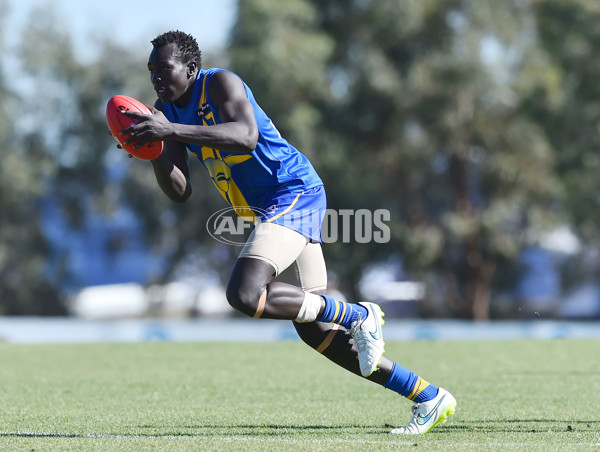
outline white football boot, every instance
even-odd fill
[[[429,401],[420,403],[415,403],[412,408],[413,417],[406,427],[402,427],[391,430],[389,433],[394,434],[417,435],[426,433],[438,424],[446,421],[448,417],[454,414],[457,403],[454,397],[445,389],[439,387],[438,395],[433,399]]]
[[[384,314],[381,309],[377,304],[368,302],[360,302],[359,304],[366,308],[368,312],[367,316],[364,320],[360,314],[358,320],[352,323],[349,331],[355,343],[357,348],[361,374],[366,378],[373,373],[381,362],[381,358],[384,352],[384,343],[382,333],[382,325],[385,323],[383,319]]]

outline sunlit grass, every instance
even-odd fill
[[[406,423],[410,416],[410,403],[391,392],[343,371],[299,342],[261,343],[169,343],[50,345],[0,345],[0,449],[19,450],[274,450],[396,450],[406,447],[428,450],[586,450],[600,447],[600,363],[598,359],[599,340],[558,340],[548,341],[410,342],[386,344],[388,355],[422,375],[425,379],[449,389],[458,399],[457,415],[425,436],[406,438],[386,434],[391,427]]]

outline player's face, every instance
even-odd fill
[[[159,99],[164,103],[175,103],[180,106],[185,105],[191,97],[195,73],[194,69],[184,62],[177,56],[175,56],[176,44],[168,44],[168,45],[155,49],[151,52],[148,63],[148,68],[150,72],[151,81]]]

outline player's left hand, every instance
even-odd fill
[[[120,130],[120,135],[132,134],[132,136],[123,143],[130,144],[135,143],[134,148],[137,149],[149,142],[165,140],[171,133],[172,128],[172,124],[165,116],[162,112],[152,107],[152,114],[145,114],[133,111],[123,111],[124,114],[131,118],[139,121],[138,123],[126,129]]]

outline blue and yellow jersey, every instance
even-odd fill
[[[257,211],[268,208],[270,200],[282,194],[295,194],[322,185],[322,181],[307,158],[282,137],[269,118],[257,103],[249,87],[244,83],[248,99],[253,107],[259,133],[257,146],[252,153],[243,154],[226,152],[210,147],[186,143],[187,148],[202,161],[219,192],[240,216],[252,221],[259,215]],[[211,77],[223,68],[200,69],[195,83],[193,97],[185,107],[179,108],[173,103],[163,105],[164,114],[170,121],[185,124],[209,126],[222,123],[219,113],[208,94],[207,88]]]

